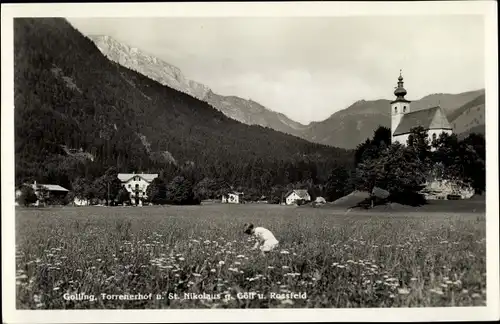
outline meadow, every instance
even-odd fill
[[[16,213],[16,265],[17,309],[236,308],[272,308],[283,307],[304,308],[470,306],[486,305],[485,213],[479,212],[354,211],[347,213],[343,210],[272,205],[214,205],[196,206],[104,207],[17,208]],[[252,251],[253,241],[242,232],[245,221],[270,229],[280,242],[279,248],[264,258],[259,251]],[[124,300],[125,296],[139,294],[153,297],[145,299]]]

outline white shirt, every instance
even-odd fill
[[[275,237],[272,232],[265,228],[261,227],[256,227],[254,230],[254,235],[260,243],[268,243],[266,244],[273,243],[278,243],[277,239]]]

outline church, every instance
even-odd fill
[[[407,92],[403,86],[403,78],[401,72],[398,81],[397,86],[394,92],[396,99],[391,102],[391,125],[392,143],[398,142],[404,145],[407,145],[407,141],[410,135],[411,129],[415,127],[422,126],[427,132],[430,144],[431,142],[439,137],[441,133],[452,134],[452,128],[443,109],[439,106],[413,111],[411,109],[411,101],[404,98]]]

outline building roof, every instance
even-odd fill
[[[119,177],[117,178],[123,182],[126,182],[135,176],[139,176],[145,180],[149,182],[153,181],[154,179],[158,177],[158,174],[149,174],[139,173],[141,174],[135,173],[119,173],[117,177]]]
[[[225,194],[230,195],[230,194],[234,195],[239,195],[237,196],[242,195],[245,193],[241,192],[234,191],[230,191]]]
[[[48,184],[34,184],[32,185],[33,189],[39,188],[43,188],[49,191],[59,191],[68,192],[69,190],[63,187],[58,185]]]
[[[453,130],[445,114],[440,106],[430,108],[416,111],[408,113],[403,115],[400,122],[395,131],[393,135],[395,136],[410,133],[412,128],[416,127],[421,126],[426,130],[435,129],[446,129]]]
[[[307,190],[305,189],[296,189],[288,192],[285,196],[285,198],[289,196],[290,194],[295,193],[299,198],[304,199],[308,197],[309,195]]]

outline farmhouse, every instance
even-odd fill
[[[296,204],[298,200],[311,201],[311,198],[307,190],[303,189],[297,189],[289,191],[285,196],[284,195],[286,205],[289,205]]]
[[[242,192],[237,192],[233,191],[235,192],[230,192],[226,194],[222,195],[221,203],[227,203],[238,204],[242,201],[240,201],[240,196],[244,195],[243,194]]]
[[[147,198],[146,192],[147,188],[151,183],[154,179],[158,177],[158,174],[130,173],[119,173],[117,177],[121,182],[123,187],[130,193],[130,197],[131,201],[137,205],[142,205],[143,201]]]
[[[442,133],[452,134],[452,128],[443,110],[440,106],[415,111],[411,111],[410,105],[410,101],[404,98],[407,93],[403,86],[403,78],[400,73],[398,80],[398,85],[394,92],[396,99],[391,102],[391,125],[392,143],[398,142],[404,145],[406,145],[410,135],[411,129],[415,127],[422,126],[426,131],[430,142],[440,137],[441,132]]]
[[[62,202],[66,196],[68,194],[69,190],[61,186],[52,184],[38,184],[35,180],[33,184],[24,184],[30,187],[34,190],[34,192],[38,199],[35,205],[43,204],[48,203],[53,203]],[[21,189],[17,189],[15,195],[16,193],[16,201],[20,197],[21,193]]]

